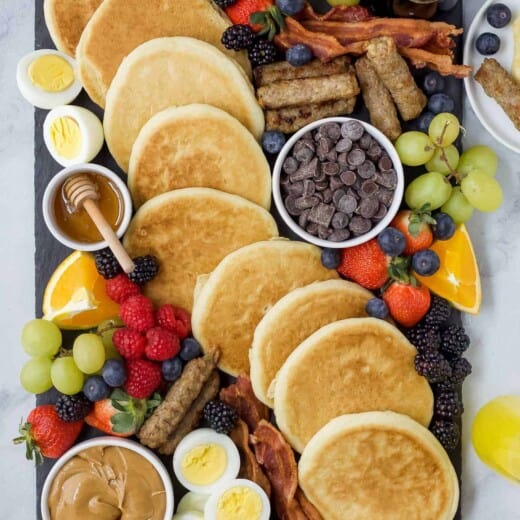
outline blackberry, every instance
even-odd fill
[[[438,383],[446,380],[452,375],[452,370],[448,361],[438,352],[424,352],[415,356],[415,367],[417,372],[424,377],[431,383]]]
[[[224,402],[219,400],[212,400],[206,404],[203,411],[204,419],[210,424],[211,428],[218,432],[218,433],[227,434],[235,427],[238,417],[236,410]]]
[[[96,268],[98,272],[103,278],[108,279],[112,279],[117,275],[122,272],[122,268],[110,249],[106,248],[101,250],[100,250],[95,253],[95,260]]]
[[[437,352],[439,348],[439,334],[434,330],[420,324],[406,331],[405,334],[410,342],[413,344],[420,353],[429,352]]]
[[[458,445],[460,438],[460,429],[456,423],[448,420],[435,419],[430,426],[430,429],[433,434],[447,451],[453,451]]]
[[[471,374],[472,370],[472,366],[466,358],[461,357],[456,359],[451,362],[452,375],[447,380],[454,385],[458,385],[463,383],[467,376]]]
[[[228,27],[224,32],[221,39],[222,44],[228,49],[238,51],[246,48],[253,44],[254,40],[254,33],[250,26],[242,24],[239,24]]]
[[[253,67],[255,67],[272,63],[276,61],[278,57],[278,53],[276,48],[272,42],[265,40],[259,40],[254,43],[248,48],[248,55],[250,60]]]
[[[470,340],[466,334],[464,328],[460,326],[452,324],[445,329],[441,331],[440,340],[441,338],[440,348],[441,352],[451,358],[458,358],[469,348]]]
[[[157,258],[151,255],[147,255],[145,256],[137,257],[133,259],[135,266],[134,271],[128,274],[129,279],[136,284],[141,286],[152,280],[157,274],[159,270],[159,266]]]
[[[231,5],[235,4],[237,0],[214,0],[216,4],[217,5],[222,9],[224,9],[231,6]]]
[[[434,415],[444,418],[454,418],[463,413],[463,406],[458,394],[455,390],[443,390],[435,396],[434,411]]]
[[[432,295],[431,303],[430,308],[427,313],[423,320],[425,324],[433,326],[440,327],[446,323],[449,318],[451,314],[452,307],[448,301],[436,295]]]
[[[61,395],[58,399],[55,405],[55,409],[60,419],[66,422],[75,422],[84,419],[88,414],[92,404],[82,392],[71,396],[65,395]]]

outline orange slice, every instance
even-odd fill
[[[100,322],[118,316],[120,306],[108,298],[105,289],[106,282],[96,269],[94,258],[90,253],[76,251],[67,257],[57,268],[51,277],[44,292],[43,305],[44,318],[54,322],[60,329],[87,329],[96,327]]]
[[[481,290],[481,284],[478,266],[470,237],[464,224],[460,224],[451,239],[444,241],[437,239],[430,248],[438,254],[441,262],[440,268],[432,277],[415,276],[433,292],[451,302],[456,309],[472,314],[478,314],[481,304],[482,297]]]

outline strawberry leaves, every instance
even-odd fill
[[[431,215],[431,208],[430,204],[426,204],[422,206],[422,207],[412,211],[409,218],[408,230],[411,235],[415,238],[419,235],[424,224],[436,225],[435,219]]]
[[[266,10],[252,13],[249,18],[249,22],[254,25],[259,25],[263,28],[258,33],[260,36],[267,35],[267,39],[271,41],[278,32],[285,29],[285,18],[277,6],[271,6]]]
[[[110,420],[114,433],[125,434],[132,431],[137,432],[145,420],[155,409],[161,402],[161,395],[155,392],[149,400],[141,399],[136,399],[131,397],[120,389],[115,389],[110,396],[112,407],[118,412],[113,415]]]

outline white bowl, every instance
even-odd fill
[[[387,137],[375,127],[363,121],[347,117],[332,117],[315,121],[302,128],[291,137],[284,146],[278,156],[273,171],[272,187],[275,204],[279,213],[286,224],[293,232],[306,241],[321,247],[334,248],[344,248],[356,246],[366,242],[375,237],[389,225],[398,211],[402,201],[405,182],[403,168],[396,149]],[[351,120],[355,120],[362,124],[365,129],[381,146],[387,152],[393,163],[397,176],[397,184],[392,202],[384,218],[366,234],[340,242],[334,242],[321,239],[310,234],[303,229],[286,210],[282,197],[280,183],[283,163],[296,142],[306,133],[324,124],[334,122],[341,124]]]
[[[102,436],[82,442],[74,446],[66,452],[63,456],[59,458],[50,471],[46,479],[42,490],[41,501],[41,512],[43,520],[51,520],[48,504],[48,498],[53,481],[57,474],[64,465],[68,461],[79,453],[89,448],[100,446],[114,446],[128,449],[144,457],[147,461],[151,463],[159,475],[163,483],[166,495],[166,508],[164,516],[164,520],[171,520],[174,512],[174,494],[171,479],[165,467],[158,457],[148,449],[136,442],[128,439],[106,436]]]
[[[103,166],[91,163],[86,163],[70,166],[63,169],[54,176],[49,183],[44,193],[42,206],[44,220],[50,232],[59,242],[72,249],[83,251],[95,251],[107,247],[106,241],[102,241],[93,243],[87,243],[74,240],[64,234],[57,224],[54,212],[53,203],[57,191],[66,179],[71,176],[80,173],[90,173],[103,175],[115,184],[121,195],[123,206],[123,217],[119,226],[115,233],[120,239],[126,231],[130,222],[132,214],[132,200],[128,189],[126,185],[117,174]]]

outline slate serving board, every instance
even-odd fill
[[[51,178],[63,168],[53,160],[46,148],[43,140],[42,127],[47,111],[35,109],[34,119],[35,123],[34,150],[35,163],[34,170],[35,210],[35,294],[36,317],[42,317],[41,307],[43,294],[48,280],[57,266],[71,251],[53,238],[44,222],[42,212],[42,200],[45,189]],[[55,48],[46,27],[43,12],[43,0],[35,0],[35,49]],[[446,90],[455,100],[455,113],[460,120],[462,116],[463,88],[463,81],[448,77]],[[41,520],[40,505],[41,493],[45,478],[55,462],[48,459],[36,469],[36,487],[37,491],[36,518]],[[450,22],[458,27],[462,26],[463,16],[462,0],[460,0],[455,8],[448,13],[440,13],[438,18]],[[123,178],[127,177],[122,173],[109,153],[106,144],[93,162],[102,164],[116,172]],[[73,103],[88,108],[102,118],[103,111],[88,98],[84,90]],[[292,239],[298,239],[285,225],[277,213],[273,203],[272,212],[279,224],[280,234]],[[174,481],[176,503],[185,492],[177,483],[171,470],[171,457],[164,457],[164,462]],[[36,397],[37,404],[55,403],[57,396],[56,391],[52,390]],[[457,450],[450,455],[460,480],[461,472],[461,448],[459,443]],[[368,114],[359,97],[358,103],[352,117],[368,120]],[[84,440],[100,435],[95,429],[85,426],[79,440]],[[317,9],[323,13],[329,5],[324,0],[309,0]],[[72,332],[64,332],[64,346],[71,347],[76,334]],[[420,169],[407,169],[405,173],[408,181],[424,171]],[[462,52],[462,43],[460,39],[456,53],[456,62],[460,63]],[[415,74],[419,84],[425,73],[424,69]],[[455,520],[461,520],[460,504]],[[460,313],[455,313],[453,320],[460,321]],[[271,165],[274,161],[270,156]],[[276,514],[271,517],[276,520]]]

